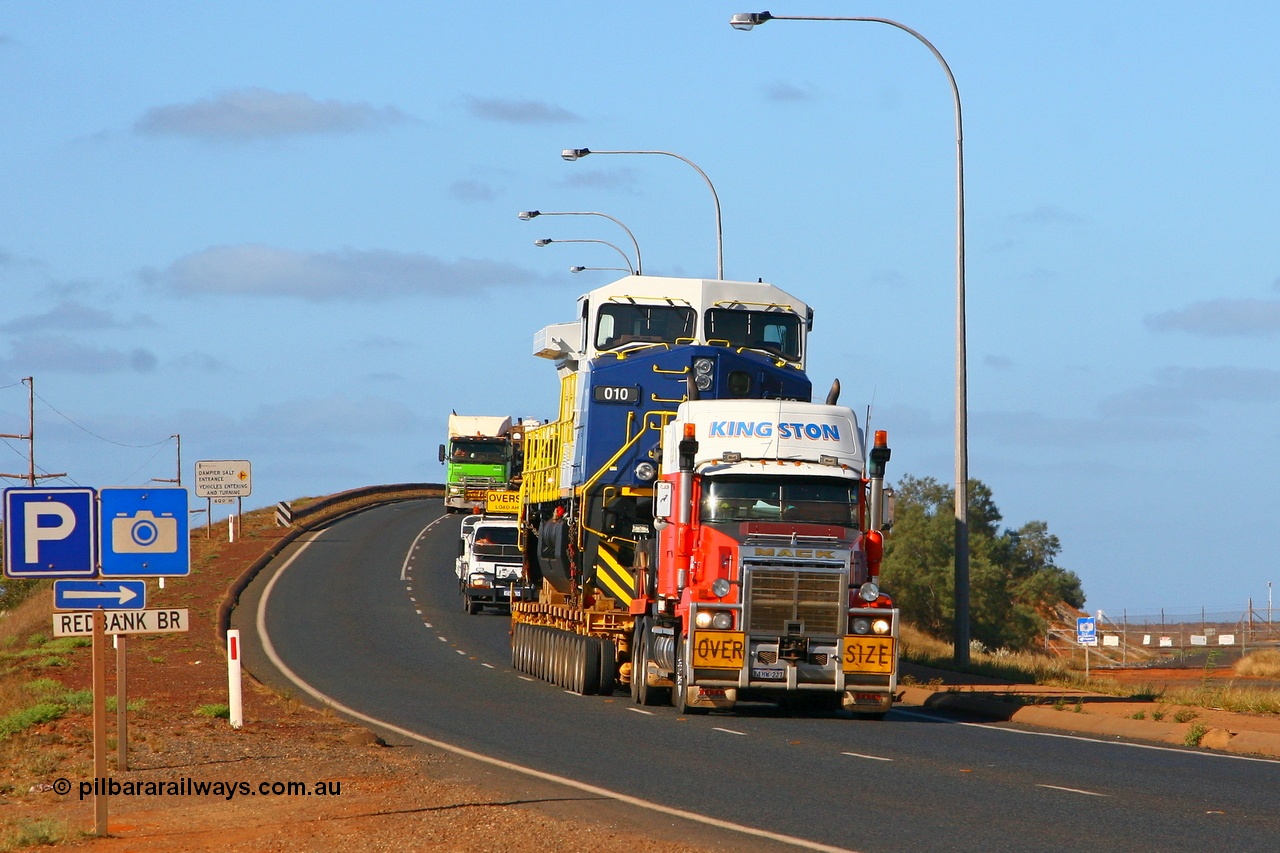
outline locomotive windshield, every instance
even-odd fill
[[[800,317],[794,314],[775,311],[759,311],[719,308],[711,308],[705,314],[705,336],[708,342],[725,342],[733,348],[743,347],[760,350],[794,361],[800,359]]]
[[[634,343],[663,343],[674,344],[680,339],[693,339],[696,314],[694,309],[686,306],[609,303],[600,308],[596,326],[595,345],[597,349],[608,350]]]
[[[717,523],[743,521],[787,521],[799,523],[832,524],[848,527],[858,527],[859,481],[833,478],[815,478],[733,475],[706,478],[704,485],[701,507],[702,523]]]

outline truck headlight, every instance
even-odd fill
[[[864,617],[854,618],[852,625],[852,633],[865,635],[871,631],[871,620]]]
[[[636,478],[644,482],[652,481],[656,477],[657,469],[653,462],[645,460],[640,462],[635,466],[634,471]]]
[[[889,633],[890,629],[890,621],[883,619],[877,619],[872,624],[872,631],[877,634],[883,635]]]
[[[880,592],[877,584],[873,582],[869,581],[861,586],[857,595],[863,600],[869,602],[874,602],[878,600]]]
[[[729,580],[725,578],[717,578],[712,585],[712,592],[719,598],[723,598],[728,595],[731,589],[731,584]]]
[[[492,580],[487,574],[471,574],[468,579],[468,584],[473,587],[487,588],[492,586]]]
[[[728,611],[716,610],[700,610],[695,617],[695,626],[702,629],[711,628],[718,630],[729,630],[732,626],[732,616]]]

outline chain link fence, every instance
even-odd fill
[[[1093,667],[1122,666],[1195,667],[1202,668],[1230,667],[1247,653],[1265,648],[1280,648],[1280,612],[1273,613],[1269,607],[1256,608],[1251,604],[1240,611],[1173,611],[1101,613],[1097,623],[1097,645],[1088,649]],[[1084,658],[1084,648],[1077,643],[1075,623],[1064,618],[1048,630],[1045,640],[1046,652],[1069,658]]]

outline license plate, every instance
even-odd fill
[[[785,670],[779,669],[772,669],[752,668],[750,677],[754,680],[775,681],[785,681],[786,677]]]
[[[695,633],[692,640],[693,653],[692,658],[692,665],[696,668],[741,669],[744,663],[746,646],[745,634],[738,632],[701,631]]]
[[[842,642],[842,670],[847,673],[862,673],[891,674],[894,670],[896,662],[894,639],[889,637],[877,637],[845,636]]]

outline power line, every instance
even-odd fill
[[[133,449],[143,449],[162,446],[168,442],[171,436],[157,442],[145,444],[130,444],[116,441],[97,434],[78,423],[59,410],[38,394],[34,395],[50,409],[76,428],[97,439],[116,446]]]

